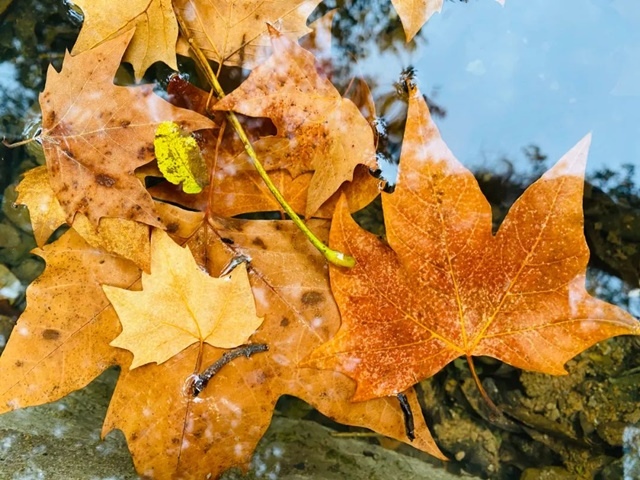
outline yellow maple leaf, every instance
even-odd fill
[[[210,277],[198,267],[190,251],[177,245],[165,232],[157,230],[152,234],[151,251],[151,274],[142,273],[142,291],[132,291],[104,285],[103,290],[119,316],[123,329],[122,333],[111,342],[112,346],[130,350],[134,356],[130,369],[152,362],[162,363],[196,342],[205,343],[221,348],[233,348],[246,342],[263,321],[257,315],[245,264],[241,264],[227,276],[219,278]]]

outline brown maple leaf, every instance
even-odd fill
[[[583,234],[582,195],[589,136],[582,140],[516,201],[494,237],[491,209],[472,174],[453,157],[431,119],[425,101],[417,90],[412,88],[397,187],[393,194],[382,194],[388,245],[357,227],[343,205],[338,208],[331,231],[331,247],[354,256],[358,264],[350,270],[331,267],[331,286],[344,321],[337,335],[313,353],[307,364],[337,370],[357,380],[358,386],[354,401],[394,394],[435,373],[458,356],[488,355],[523,369],[559,375],[565,373],[564,362],[600,340],[623,334],[640,334],[638,321],[621,309],[590,296],[585,289],[585,274],[589,253]]]
[[[175,7],[186,23],[190,34],[196,44],[209,59],[221,64],[253,68],[264,60],[271,51],[268,29],[268,24],[275,25],[291,39],[296,40],[311,31],[306,24],[307,19],[321,0],[278,0],[272,1],[250,0],[241,2],[230,0],[174,0]],[[185,43],[179,52],[187,55],[188,49]]]
[[[401,408],[395,398],[351,404],[354,383],[342,374],[297,367],[299,360],[338,329],[339,315],[329,291],[327,272],[322,258],[290,222],[213,221],[199,212],[189,212],[164,203],[156,207],[169,231],[189,239],[199,264],[217,272],[229,259],[229,252],[251,256],[251,282],[260,315],[265,315],[265,323],[251,341],[268,343],[269,352],[234,360],[216,375],[198,397],[189,390],[193,377],[221,357],[226,351],[198,341],[160,365],[148,364],[129,371],[133,356],[129,351],[109,345],[121,332],[120,323],[102,291],[102,283],[126,289],[140,289],[140,272],[132,263],[89,245],[72,229],[42,251],[48,266],[42,276],[28,289],[28,308],[19,321],[0,360],[0,405],[4,411],[51,401],[82,387],[115,362],[123,369],[105,422],[104,433],[115,427],[124,430],[139,473],[156,477],[204,478],[209,473],[216,475],[232,465],[245,465],[269,423],[276,400],[285,393],[299,396],[339,422],[367,427],[386,435],[407,441]],[[407,392],[416,420],[414,446],[441,457],[425,425],[414,392]],[[327,237],[327,223],[311,226]],[[156,305],[163,302],[162,293]]]
[[[402,413],[396,398],[377,399],[353,404],[349,400],[355,389],[354,382],[340,373],[299,367],[299,362],[314,348],[330,337],[337,329],[340,321],[338,311],[330,293],[324,260],[291,222],[277,222],[207,219],[201,213],[180,211],[177,207],[167,205],[159,210],[174,233],[190,237],[187,243],[198,264],[212,272],[219,272],[230,260],[241,254],[251,258],[248,268],[258,315],[264,317],[264,322],[249,342],[268,345],[268,351],[234,360],[219,371],[196,398],[190,393],[189,382],[194,375],[220,359],[224,351],[203,343],[194,344],[160,365],[148,364],[132,370],[124,368],[112,399],[102,434],[116,428],[124,432],[138,472],[151,477],[214,478],[231,466],[247,466],[256,445],[269,425],[277,399],[283,395],[296,395],[338,422],[370,428],[378,432],[407,442]],[[442,458],[426,427],[414,391],[407,394],[416,418],[416,438],[411,445]],[[312,228],[326,238],[328,222],[312,222]]]
[[[126,49],[123,60],[133,66],[136,79],[141,79],[148,67],[161,60],[174,70],[178,69],[176,59],[176,44],[178,37],[178,27],[171,0],[130,0],[126,2],[116,2],[108,0],[74,0],[74,3],[82,9],[84,16],[84,23],[71,54],[76,55],[92,49],[133,29],[135,33]]]
[[[50,182],[67,216],[68,223],[72,223],[76,211],[85,214],[95,226],[101,217],[121,217],[160,227],[151,198],[140,181],[133,173],[136,168],[153,160],[153,141],[156,128],[161,122],[172,120],[189,131],[214,127],[213,122],[197,113],[177,108],[153,93],[151,85],[124,87],[113,85],[113,78],[133,31],[129,31],[88,51],[75,56],[66,55],[60,73],[50,67],[44,92],[40,96],[43,118],[43,132],[41,138],[50,175]]]
[[[254,145],[267,170],[277,165],[288,170],[294,178],[305,172],[314,171],[309,188],[305,216],[311,217],[327,199],[336,192],[343,182],[352,180],[355,167],[360,163],[374,169],[376,162],[372,129],[351,100],[344,99],[329,81],[319,76],[315,68],[313,55],[270,27],[274,54],[264,63],[254,70],[240,87],[217,103],[214,110],[232,110],[250,116],[271,118],[277,128],[277,135],[259,139]]]
[[[119,319],[102,291],[101,284],[116,285],[125,288],[131,288],[140,277],[140,271],[133,263],[90,246],[71,228],[55,242],[34,251],[46,261],[45,271],[27,288],[27,306],[17,323],[0,358],[0,412],[54,401],[86,385],[110,366],[125,362],[129,357],[120,358],[124,352],[108,345],[120,331]]]
[[[153,187],[149,190],[154,198],[182,205],[188,208],[207,212],[211,215],[229,217],[244,213],[281,211],[280,205],[269,191],[247,155],[242,143],[231,129],[227,129],[220,139],[211,132],[199,135],[199,145],[211,171],[209,185],[199,195],[186,195],[178,188],[166,182]],[[369,168],[363,164],[355,167],[352,180],[343,183],[338,192],[334,193],[315,213],[314,217],[331,218],[341,192],[346,195],[351,211],[357,211],[370,203],[379,193],[378,180],[369,174]],[[294,177],[286,168],[286,162],[274,163],[272,157],[267,169],[271,179],[297,214],[303,214],[306,210],[310,185],[314,174],[313,170]],[[204,114],[209,95],[178,76],[173,76],[170,80],[167,89],[176,105],[189,108]],[[261,120],[245,119],[243,122],[250,138],[254,141],[268,129]],[[295,138],[286,142],[296,142]],[[286,160],[284,155],[279,159]]]

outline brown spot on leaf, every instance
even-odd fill
[[[282,327],[286,327],[290,324],[290,320],[286,317],[283,317],[280,322],[280,326]]]
[[[52,329],[45,329],[42,333],[42,337],[46,340],[56,340],[60,337],[60,333],[58,330]]]
[[[46,116],[45,120],[43,121],[43,125],[51,126],[55,123],[56,117],[56,113],[53,111],[49,111]]]
[[[321,292],[315,291],[308,291],[303,294],[301,298],[303,304],[310,306],[316,305],[324,300],[324,296]]]
[[[234,243],[233,239],[225,237],[221,237],[221,241],[226,244],[231,245],[235,244]]]
[[[166,225],[166,231],[171,234],[176,232],[179,230],[179,226],[178,222],[172,222]]]
[[[24,362],[20,360],[16,360],[14,364],[16,367],[21,368],[23,365],[24,367]]]
[[[264,241],[259,237],[255,237],[252,241],[252,244],[262,249],[267,249],[267,247]]]
[[[115,179],[108,175],[104,174],[97,174],[95,178],[97,183],[102,186],[109,188],[114,186],[116,182],[116,180]]]
[[[131,123],[132,122],[128,120],[124,120],[120,122],[120,126],[123,128],[128,128]]]

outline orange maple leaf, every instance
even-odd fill
[[[257,67],[237,89],[214,105],[215,110],[232,110],[250,116],[271,118],[278,129],[277,136],[264,137],[254,143],[258,155],[268,170],[276,165],[289,171],[294,178],[306,172],[314,172],[309,187],[305,216],[311,217],[329,197],[334,194],[343,183],[352,180],[355,167],[361,163],[373,169],[376,165],[373,132],[367,121],[351,101],[343,98],[331,83],[316,72],[314,56],[270,26],[271,38],[274,54],[264,63]]]
[[[134,174],[134,169],[154,160],[153,142],[156,128],[161,122],[173,120],[189,131],[215,127],[214,122],[194,112],[177,108],[153,93],[151,85],[124,87],[113,85],[113,78],[133,32],[129,31],[88,51],[75,56],[66,55],[60,73],[50,67],[44,92],[39,96],[43,115],[43,132],[41,138],[50,175],[50,181],[59,201],[66,213],[68,223],[72,223],[76,211],[84,213],[95,226],[101,217],[121,217],[161,227],[153,208],[153,201],[138,178]]]
[[[307,364],[340,371],[358,381],[354,401],[394,394],[434,374],[458,356],[488,355],[523,369],[559,375],[565,373],[564,362],[598,341],[620,334],[640,334],[640,323],[623,310],[589,295],[585,289],[585,274],[589,253],[583,234],[582,198],[586,158],[590,137],[585,137],[516,201],[494,237],[491,230],[492,211],[472,174],[453,157],[432,121],[424,98],[412,87],[397,188],[393,194],[382,194],[388,246],[358,227],[342,204],[338,209],[331,230],[331,246],[355,257],[357,264],[351,271],[331,266],[331,285],[344,321],[337,335],[314,352]]]

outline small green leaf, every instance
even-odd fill
[[[160,123],[156,130],[154,143],[155,153],[159,169],[167,180],[176,185],[182,183],[182,188],[185,193],[196,194],[201,192],[203,186],[207,184],[207,168],[196,141],[192,136],[182,130],[179,125],[170,121]]]

